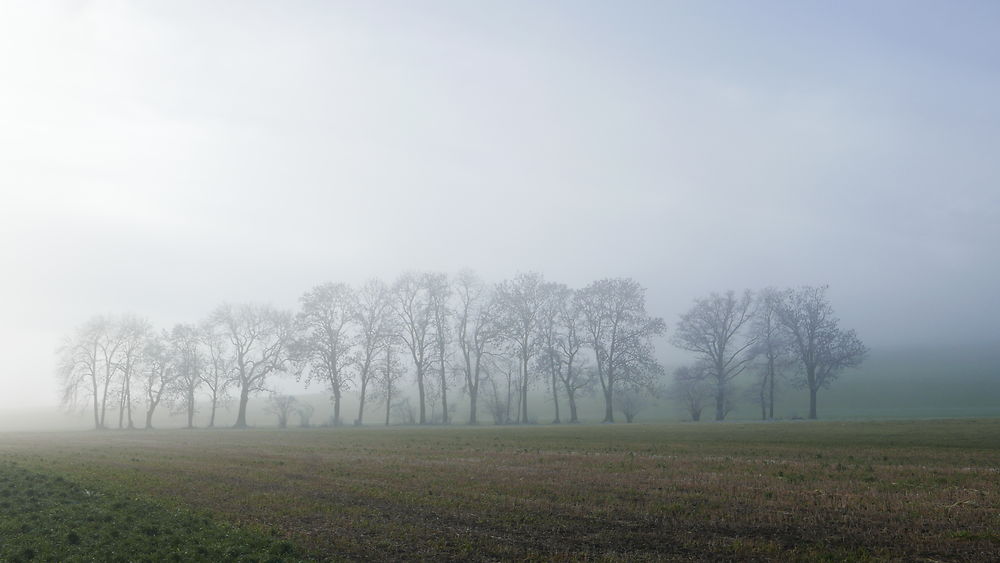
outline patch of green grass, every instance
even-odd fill
[[[85,488],[65,478],[22,468],[17,463],[0,463],[0,561],[185,561],[220,561],[271,562],[302,560],[301,551],[288,542],[242,530],[187,510],[170,509],[125,495]]]

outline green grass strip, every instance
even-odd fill
[[[119,562],[205,561],[286,562],[306,560],[300,551],[289,542],[233,527],[192,511],[169,508],[114,492],[91,490],[57,475],[49,475],[19,467],[16,462],[0,463],[0,561],[95,561]]]

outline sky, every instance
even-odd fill
[[[827,284],[840,319],[872,347],[939,346],[1000,343],[1000,57],[1000,3],[986,1],[778,2],[399,1],[353,2],[144,1],[0,1],[0,346],[4,354],[0,406],[56,404],[55,354],[59,340],[94,314],[137,313],[163,327],[200,320],[222,301],[257,301],[292,308],[300,294],[320,282],[393,278],[404,270],[475,271],[492,282],[529,270],[577,288],[603,277],[634,277],[648,289],[649,310],[672,326],[695,298],[730,289]]]

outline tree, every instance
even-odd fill
[[[151,331],[151,326],[147,320],[131,315],[127,315],[120,320],[118,326],[120,342],[119,358],[116,367],[120,375],[119,404],[119,428],[126,427],[131,430],[135,428],[132,413],[133,400],[132,395],[132,384],[138,373],[142,358],[142,353]],[[126,425],[123,421],[127,415]]]
[[[300,400],[296,409],[296,413],[298,414],[300,422],[300,427],[307,428],[311,426],[310,421],[315,409],[310,403],[302,402]]]
[[[300,300],[302,308],[296,318],[297,336],[294,348],[296,360],[303,364],[307,384],[317,380],[325,382],[332,394],[334,409],[333,419],[336,426],[341,424],[340,412],[342,393],[350,385],[350,376],[347,369],[352,359],[351,354],[355,344],[349,332],[349,325],[355,317],[355,298],[351,287],[342,283],[328,283],[316,287],[304,294]]]
[[[196,326],[188,324],[178,324],[173,327],[168,337],[174,372],[172,379],[173,394],[175,398],[175,404],[186,416],[186,427],[190,429],[194,427],[193,421],[197,405],[197,391],[204,380],[203,373],[205,366],[205,359],[202,353],[201,345],[203,340]]]
[[[558,359],[558,367],[557,374],[562,383],[566,393],[570,410],[570,423],[579,423],[577,404],[577,397],[582,392],[591,393],[595,380],[595,373],[593,369],[589,369],[585,358],[581,352],[584,346],[584,324],[575,298],[570,298],[560,312],[559,320],[560,332],[556,339],[554,352]]]
[[[217,410],[220,403],[229,399],[228,392],[230,386],[235,379],[233,357],[226,341],[220,333],[217,327],[210,322],[206,322],[201,325],[198,332],[201,342],[206,354],[206,364],[200,372],[201,381],[208,390],[210,414],[208,428],[214,427]]]
[[[378,381],[380,388],[378,395],[385,400],[385,425],[390,426],[390,416],[393,410],[393,401],[400,381],[405,374],[405,369],[399,357],[398,343],[401,339],[392,332],[389,332],[382,351],[383,357],[378,374]]]
[[[520,396],[519,390],[519,371],[520,361],[516,359],[509,353],[500,353],[490,355],[488,365],[484,370],[487,375],[486,380],[488,384],[484,397],[486,406],[493,417],[495,425],[510,424],[515,421],[511,416],[512,407],[515,407],[515,398]],[[520,412],[519,404],[515,411]]]
[[[616,408],[622,412],[626,418],[626,423],[632,423],[640,411],[648,405],[649,401],[649,395],[648,391],[629,386],[616,393],[614,397]]]
[[[486,378],[486,363],[493,347],[498,343],[500,335],[496,321],[497,313],[497,303],[488,292],[486,285],[471,271],[465,270],[458,275],[455,286],[458,299],[456,314],[456,336],[462,359],[461,371],[464,377],[465,391],[469,394],[470,406],[468,424],[473,425],[478,424],[478,407],[480,386]]]
[[[723,295],[713,293],[707,298],[695,300],[695,305],[681,317],[672,340],[673,344],[679,348],[695,353],[699,361],[703,363],[715,386],[716,420],[723,420],[727,413],[727,392],[733,379],[742,373],[752,359],[756,338],[752,333],[745,334],[753,317],[753,301],[751,292],[747,291],[739,298],[732,290]]]
[[[99,399],[100,356],[99,345],[105,322],[104,317],[94,317],[78,328],[73,336],[66,338],[57,350],[58,362],[58,373],[62,390],[61,404],[66,408],[72,408],[88,397],[92,399],[95,429],[102,429]]]
[[[820,388],[828,388],[844,369],[858,367],[867,355],[867,349],[853,330],[844,330],[839,327],[839,321],[826,297],[827,286],[804,286],[796,290],[788,289],[777,312],[781,323],[790,331],[797,359],[803,369],[796,383],[808,388],[810,393],[810,419],[817,419],[817,394]]]
[[[267,412],[276,415],[279,428],[286,428],[290,414],[294,411],[297,405],[297,401],[294,396],[278,394],[275,393],[269,396],[266,408]]]
[[[631,278],[602,279],[592,283],[577,294],[576,304],[584,321],[587,342],[593,349],[596,361],[598,377],[605,400],[605,423],[614,422],[614,393],[616,389],[627,385],[645,387],[651,386],[660,376],[662,368],[653,356],[654,350],[651,339],[665,333],[665,323],[661,318],[649,316],[645,308],[645,289]]]
[[[357,367],[359,398],[358,416],[355,425],[362,425],[366,399],[370,392],[369,385],[377,376],[377,364],[382,351],[385,347],[393,329],[391,316],[392,312],[389,291],[385,284],[378,280],[369,280],[355,295],[355,302],[353,306],[354,321],[358,328],[356,348],[357,354],[353,362]]]
[[[418,390],[419,424],[426,424],[426,407],[425,376],[431,367],[433,360],[434,330],[433,297],[431,293],[432,275],[408,272],[402,275],[394,285],[394,308],[400,322],[400,338],[410,352],[414,366]]]
[[[117,370],[119,358],[119,351],[123,343],[123,334],[117,321],[109,317],[98,317],[91,329],[97,331],[95,335],[100,362],[103,368],[100,381],[101,388],[100,417],[98,428],[106,430],[105,418],[107,407],[107,402]]]
[[[712,387],[707,380],[708,367],[704,364],[696,364],[692,366],[683,366],[675,370],[673,382],[668,393],[680,404],[686,408],[693,421],[699,421],[706,402],[712,397],[713,393]]]
[[[519,361],[518,372],[518,407],[516,421],[522,423],[529,423],[527,401],[530,378],[530,364],[540,348],[539,336],[543,310],[546,301],[549,297],[551,285],[546,283],[541,274],[531,272],[516,275],[514,279],[505,281],[497,286],[496,293],[499,306],[499,315],[503,333],[511,344]]]
[[[565,310],[572,295],[571,290],[562,284],[551,284],[548,297],[545,301],[540,313],[538,338],[540,345],[540,353],[536,360],[541,372],[548,375],[548,384],[554,407],[553,425],[561,423],[558,388],[563,369],[562,356],[559,346],[562,335],[561,321]]]
[[[391,411],[396,421],[405,425],[412,425],[416,423],[416,418],[413,406],[411,405],[409,397],[404,397],[403,399],[391,405]]]
[[[792,359],[792,343],[788,332],[779,320],[779,312],[782,302],[782,293],[773,287],[759,291],[756,310],[751,325],[756,345],[752,353],[758,360],[754,367],[758,377],[754,391],[762,411],[762,419],[774,419],[774,410],[776,382],[784,370],[788,368]]]
[[[447,393],[449,382],[447,365],[449,356],[450,332],[450,319],[453,313],[449,305],[449,300],[451,296],[451,289],[447,274],[429,274],[428,279],[428,285],[433,326],[434,344],[434,354],[438,364],[439,376],[436,386],[441,395],[442,413],[441,424],[449,424],[449,406],[447,398]]]
[[[235,427],[246,427],[246,408],[250,396],[265,389],[267,378],[274,373],[287,371],[290,366],[289,347],[292,339],[293,325],[291,314],[265,305],[251,304],[234,305],[222,304],[212,315],[211,319],[231,346],[230,351],[233,364],[233,382],[239,389],[239,408]]]
[[[164,331],[160,333],[153,333],[147,338],[143,354],[144,358],[144,368],[143,389],[145,394],[146,406],[145,429],[153,429],[152,420],[156,409],[163,400],[168,398],[170,391],[173,387],[173,381],[177,373],[173,362],[174,358],[169,345],[169,335]]]

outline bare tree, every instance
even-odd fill
[[[307,384],[317,380],[325,382],[332,394],[334,409],[333,419],[336,426],[341,424],[340,412],[342,393],[350,385],[350,376],[347,369],[350,363],[355,342],[349,333],[349,325],[355,317],[355,299],[352,289],[344,283],[328,283],[315,287],[300,298],[302,309],[296,318],[298,337],[295,342],[294,350],[296,359],[305,367],[304,374]]]
[[[126,315],[120,319],[118,328],[121,342],[118,361],[116,367],[119,373],[119,419],[118,428],[135,429],[132,413],[133,400],[132,389],[133,382],[137,376],[142,359],[142,353],[152,328],[148,321],[133,315]]]
[[[146,406],[145,429],[153,429],[152,420],[156,409],[165,399],[169,400],[170,391],[173,386],[173,380],[177,373],[173,363],[174,357],[169,345],[169,335],[165,331],[158,333],[151,333],[146,341],[143,354],[144,360],[144,366],[143,389],[145,394]]]
[[[713,396],[714,390],[707,380],[709,368],[703,364],[696,364],[692,366],[684,366],[675,370],[673,382],[668,392],[675,400],[686,408],[693,421],[699,421],[705,405]]]
[[[681,317],[672,340],[676,347],[695,353],[699,361],[704,363],[708,370],[708,375],[715,383],[716,420],[722,420],[726,417],[727,392],[730,382],[743,372],[752,358],[757,336],[747,331],[753,316],[752,292],[748,291],[738,298],[732,290],[723,295],[712,293],[708,298],[695,300],[695,305]]]
[[[438,380],[435,386],[440,394],[442,409],[442,424],[449,424],[449,406],[447,398],[447,393],[449,385],[449,371],[448,366],[450,351],[450,339],[451,325],[450,320],[453,315],[449,302],[452,292],[447,274],[429,274],[428,281],[431,309],[431,314],[433,318],[434,352],[435,359],[438,364]]]
[[[502,383],[495,377],[487,377],[483,395],[483,400],[488,412],[492,415],[494,424],[499,425],[510,423],[509,416],[510,407],[509,404],[509,392],[506,399],[502,390]]]
[[[488,384],[484,397],[486,405],[493,417],[495,424],[511,424],[517,421],[512,412],[520,414],[520,383],[521,379],[520,366],[520,361],[508,347],[489,356],[489,362],[484,368]]]
[[[433,300],[431,292],[431,274],[417,274],[409,272],[402,275],[394,285],[395,311],[400,321],[400,337],[410,352],[415,369],[418,392],[419,424],[426,424],[426,407],[425,376],[433,365],[434,327]]]
[[[279,394],[275,393],[269,396],[266,408],[267,412],[276,415],[279,428],[286,428],[290,414],[296,409],[297,401],[294,396]]]
[[[828,388],[844,369],[860,366],[867,354],[867,349],[853,330],[844,330],[839,327],[839,319],[835,317],[832,307],[826,297],[827,286],[812,287],[805,286],[795,290],[787,289],[778,311],[779,319],[791,334],[798,361],[802,367],[802,372],[797,381],[800,385],[807,387],[810,393],[810,419],[817,419],[817,394],[820,388]]]
[[[494,346],[498,344],[500,334],[496,320],[497,314],[497,303],[488,292],[487,286],[471,271],[466,270],[459,274],[456,281],[456,291],[458,298],[458,304],[456,312],[456,335],[462,359],[461,371],[464,377],[464,385],[470,401],[469,425],[478,424],[478,407],[480,386],[486,378],[486,364]]]
[[[103,370],[100,378],[101,392],[100,415],[99,428],[106,429],[105,419],[107,410],[107,403],[118,368],[119,352],[123,344],[123,335],[119,325],[115,319],[108,317],[98,317],[93,328],[96,332],[97,349]]]
[[[548,296],[541,309],[538,328],[538,338],[540,349],[536,361],[541,372],[548,375],[547,385],[553,402],[554,412],[553,424],[561,423],[559,396],[559,384],[563,367],[562,356],[559,345],[563,337],[561,322],[564,313],[572,296],[572,290],[561,284],[551,284]]]
[[[101,373],[99,345],[105,322],[104,317],[94,317],[78,328],[73,336],[66,338],[57,350],[58,362],[58,373],[62,390],[61,404],[66,408],[72,408],[87,398],[92,399],[95,429],[101,429],[100,402],[99,404],[100,390],[99,378]]]
[[[206,359],[202,353],[202,336],[196,326],[188,324],[177,324],[172,329],[168,338],[174,373],[172,379],[172,388],[175,399],[174,406],[186,415],[186,428],[194,428],[193,420],[197,410],[197,392],[204,380],[203,373],[205,369]]]
[[[505,281],[497,286],[496,293],[499,305],[500,320],[503,332],[511,344],[519,361],[518,377],[518,408],[515,420],[520,423],[529,423],[527,400],[531,369],[531,362],[540,349],[540,327],[545,304],[550,295],[551,284],[546,283],[541,274],[532,272],[519,274],[512,280]]]
[[[585,327],[575,298],[570,298],[566,303],[559,316],[560,331],[555,343],[555,352],[558,358],[558,376],[562,383],[566,393],[570,410],[570,423],[579,423],[577,404],[577,398],[582,393],[591,393],[596,379],[594,370],[588,368],[585,356],[581,352],[584,346]]]
[[[315,410],[311,404],[299,401],[296,411],[300,421],[300,427],[307,428],[311,426],[310,420]]]
[[[398,389],[399,381],[405,376],[405,369],[400,360],[400,354],[398,349],[400,338],[389,332],[384,344],[382,351],[383,358],[379,367],[378,376],[379,390],[376,396],[385,400],[385,425],[389,426],[394,398]]]
[[[779,320],[779,312],[782,302],[783,294],[775,288],[766,288],[758,293],[756,310],[750,327],[755,336],[756,344],[752,354],[757,360],[754,370],[757,375],[754,394],[761,407],[762,419],[774,419],[775,392],[777,380],[793,361],[792,341],[789,333]]]
[[[633,386],[626,386],[614,395],[615,407],[624,414],[627,423],[632,423],[635,419],[640,411],[648,406],[650,394],[648,390],[641,389]]]
[[[204,369],[200,370],[201,380],[208,392],[210,413],[208,428],[214,427],[217,410],[220,403],[229,400],[228,391],[234,380],[234,357],[230,352],[227,342],[220,333],[217,327],[208,322],[202,324],[198,332],[206,356]]]
[[[239,389],[239,408],[235,427],[246,427],[246,407],[250,396],[265,389],[267,378],[274,373],[286,371],[290,367],[289,346],[292,340],[293,324],[291,314],[265,305],[249,304],[238,305],[224,304],[215,311],[211,318],[229,344],[234,367],[233,374],[234,383]]]
[[[587,343],[592,347],[596,360],[598,377],[605,400],[605,423],[614,422],[614,393],[616,389],[627,385],[636,386],[649,386],[660,377],[662,368],[653,356],[654,350],[651,339],[665,333],[665,324],[661,318],[649,316],[645,308],[645,290],[636,281],[626,278],[598,280],[577,293],[576,304],[584,321]]]
[[[354,321],[358,328],[356,357],[353,362],[357,369],[357,380],[359,392],[359,404],[358,415],[355,425],[362,425],[363,421],[366,399],[371,392],[369,386],[377,376],[377,365],[382,352],[393,330],[391,303],[389,291],[385,284],[378,280],[370,280],[355,293],[355,302],[353,307]]]
[[[391,404],[391,411],[396,421],[401,424],[408,425],[413,425],[417,421],[415,413],[409,397],[405,397],[397,402]]]
[[[429,424],[440,424],[447,415],[441,416],[438,412],[437,407],[440,403],[441,398],[439,389],[438,388],[440,384],[438,379],[434,377],[428,377],[425,382],[426,394],[426,399],[428,410],[427,420]]]

